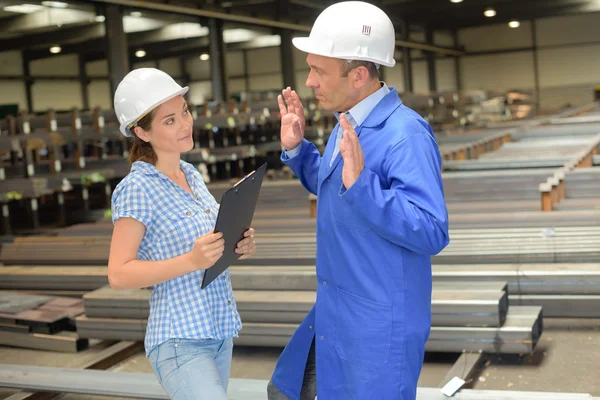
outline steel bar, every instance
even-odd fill
[[[88,345],[88,340],[73,332],[61,332],[56,334],[50,335],[34,333],[26,333],[28,334],[0,332],[0,345],[24,348],[62,352],[67,352],[74,353],[85,349]]]
[[[503,291],[455,290],[443,290],[434,290],[432,297],[432,324],[438,326],[501,326],[504,321],[508,307],[507,293]],[[249,322],[291,322],[300,323],[316,302],[316,291],[254,290],[235,290],[235,297],[238,311],[245,314],[249,319],[244,319]],[[107,286],[84,296],[85,304],[85,313],[87,317],[107,318],[130,318],[137,319],[148,318],[150,291],[143,290],[114,291]],[[277,317],[283,317],[286,321],[278,321]]]
[[[115,372],[109,371],[86,371],[70,368],[37,367],[21,366],[2,364],[0,368],[0,386],[9,388],[53,391],[59,393],[68,393],[149,399],[169,399],[152,373]],[[469,390],[462,389],[452,397],[458,400],[548,400],[552,399],[571,400],[595,400],[589,394],[581,393],[569,393]],[[241,379],[231,379],[228,391],[228,400],[266,400],[267,396],[266,390],[267,380]],[[438,388],[418,387],[416,400],[447,400]]]
[[[426,347],[426,351],[445,352],[478,351],[504,353],[532,353],[542,333],[541,307],[514,306],[509,308],[506,319],[502,327],[432,327],[430,338]],[[128,340],[142,340],[145,334],[146,320],[142,319],[133,320],[100,318],[90,318],[81,315],[77,320],[78,333],[83,337],[99,339]],[[235,344],[246,346],[285,346],[297,327],[298,323],[256,323],[246,322]]]
[[[484,359],[484,354],[479,352],[475,353],[471,353],[463,352],[455,362],[452,367],[440,383],[439,387],[442,388],[453,379],[457,377],[465,381],[472,379],[475,372]]]

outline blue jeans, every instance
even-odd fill
[[[232,339],[218,340],[171,339],[154,348],[148,356],[151,366],[161,385],[172,400],[227,400],[227,391],[232,357],[233,343]]]

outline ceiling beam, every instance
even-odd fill
[[[48,27],[49,26],[63,26],[63,25],[87,23],[95,17],[95,14],[87,11],[72,9],[64,9],[46,8],[46,9],[27,14],[22,15],[4,20],[0,27],[0,32],[24,32]]]
[[[0,40],[0,48],[3,51],[25,49],[30,48],[33,43],[38,47],[46,47],[58,44],[62,46],[65,44],[84,41],[105,36],[105,31],[104,24],[100,23],[91,23],[87,26],[65,28],[53,31],[20,36],[15,38]]]
[[[268,27],[286,29],[299,32],[310,32],[311,26],[278,21],[272,19],[253,17],[242,15],[189,7],[172,4],[157,3],[152,1],[140,2],[136,0],[93,0],[94,2],[101,3],[115,4],[128,7],[135,7],[160,11],[176,13],[186,15],[194,15],[199,17],[214,18],[226,21],[244,23],[252,25],[266,26]],[[412,48],[421,49],[426,45],[429,51],[447,53],[448,48],[444,48],[433,45],[427,45],[422,43],[414,43],[410,41],[402,41],[399,45]],[[453,49],[456,53],[460,54],[464,53],[459,49]]]

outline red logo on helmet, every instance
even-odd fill
[[[362,32],[362,34],[366,36],[370,36],[371,32],[371,26],[363,25]]]

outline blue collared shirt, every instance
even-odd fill
[[[390,91],[390,90],[385,82],[383,82],[382,87],[375,92],[364,99],[348,111],[345,113],[353,127],[355,129],[363,123],[371,112],[377,105]],[[342,138],[343,130],[340,125],[336,133],[336,139],[334,151],[329,165],[331,165],[335,159],[339,151],[339,143]],[[299,154],[302,147],[302,143],[292,150],[287,150],[285,153],[288,158],[292,158]],[[335,117],[339,120],[340,116],[340,113],[334,112]]]
[[[171,259],[189,252],[198,238],[212,230],[215,226],[219,205],[208,190],[199,171],[186,161],[179,162],[194,196],[171,180],[153,165],[142,161],[133,162],[130,173],[118,184],[113,193],[111,209],[113,222],[124,217],[135,218],[147,227],[138,251],[137,259],[152,261]],[[204,289],[200,289],[205,270],[197,270],[154,286],[150,302],[150,311],[145,339],[145,347],[147,355],[156,346],[171,338],[190,339],[222,339],[235,337],[242,326],[234,298],[229,273],[225,272]]]

